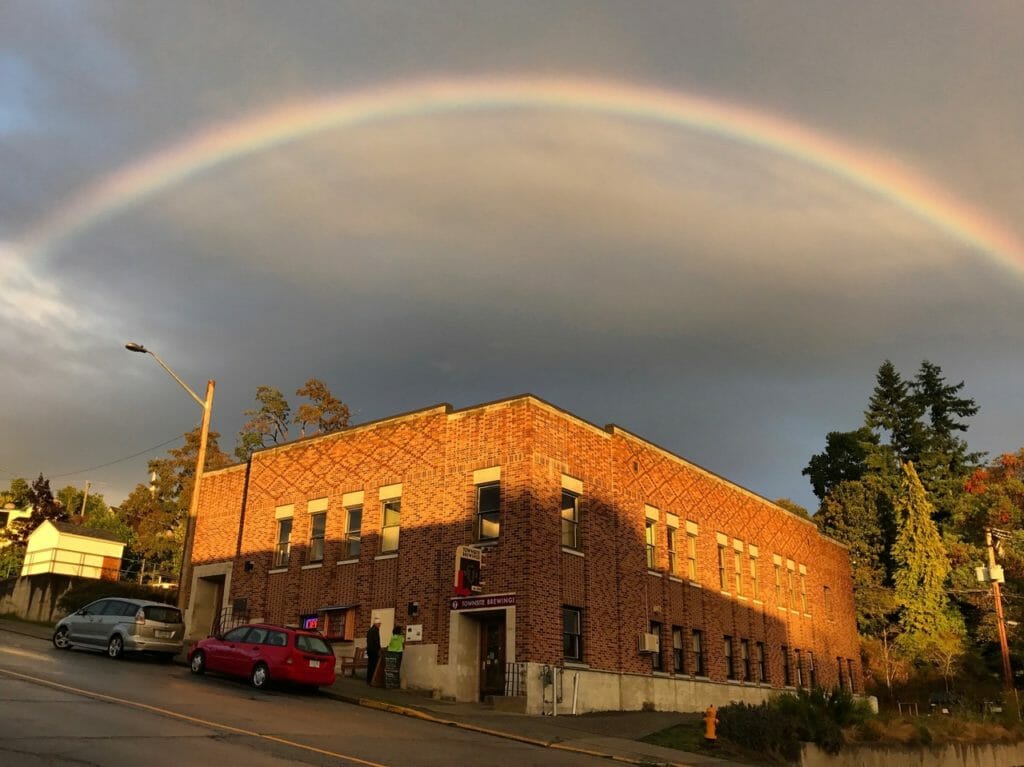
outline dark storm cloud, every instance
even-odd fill
[[[123,351],[123,342],[136,339],[156,350],[198,391],[207,377],[218,379],[214,423],[229,451],[257,384],[272,384],[290,395],[309,375],[322,377],[364,421],[445,401],[460,407],[529,390],[596,423],[615,422],[763,494],[811,500],[800,469],[831,429],[856,427],[883,358],[911,375],[923,357],[938,363],[983,406],[969,434],[974,449],[998,451],[1020,447],[1019,354],[1024,328],[1021,276],[881,199],[798,161],[690,130],[557,110],[420,116],[321,134],[214,167],[76,233],[43,258],[26,259],[17,241],[76,192],[108,174],[214,125],[354,88],[435,76],[522,74],[580,75],[700,93],[778,114],[899,161],[1021,233],[1024,115],[1009,73],[1021,68],[1020,9],[999,5],[911,4],[561,3],[246,4],[32,3],[7,5],[0,15],[0,164],[11,171],[0,188],[0,310],[7,429],[20,437],[0,450],[0,466],[19,474],[62,474],[120,458],[184,432],[198,420],[197,408],[151,360]],[[61,477],[57,485],[91,479],[115,503],[146,475],[142,458],[95,472]]]

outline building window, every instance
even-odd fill
[[[684,658],[683,631],[681,627],[673,626],[672,631],[672,643],[673,669],[676,674],[680,674],[684,673]]]
[[[733,640],[732,636],[727,635],[723,637],[723,652],[725,661],[726,673],[727,680],[736,680],[736,671],[733,654]]]
[[[310,515],[310,537],[308,562],[313,563],[322,562],[324,558],[324,542],[326,522],[326,512],[320,512]]]
[[[807,613],[808,609],[806,586],[806,574],[802,571],[799,575],[800,600],[802,612]]]
[[[673,575],[678,575],[678,561],[676,547],[677,533],[677,529],[673,527],[667,527],[667,548],[669,568],[669,573]]]
[[[722,591],[727,591],[728,587],[726,559],[727,555],[727,547],[724,543],[719,543],[718,548],[718,566],[720,587]]]
[[[808,680],[809,688],[814,689],[817,685],[817,678],[814,654],[813,651],[808,651],[807,656]]]
[[[777,605],[782,606],[784,605],[782,587],[782,567],[781,562],[777,561],[774,564],[774,584],[776,596],[776,601]]]
[[[706,676],[706,664],[705,651],[703,639],[703,631],[693,628],[691,638],[691,644],[694,660],[693,672],[697,676]]]
[[[362,514],[363,510],[361,506],[357,506],[346,509],[345,553],[345,557],[349,559],[355,559],[359,557],[361,548],[361,534]]]
[[[840,689],[844,687],[844,667],[843,658],[837,656],[836,661],[837,661],[838,681],[838,686]]]
[[[760,591],[758,573],[758,552],[754,547],[750,547],[749,552],[749,565],[750,587],[751,597],[754,599],[760,599],[761,596]]]
[[[653,671],[663,671],[663,664],[660,649],[661,643],[660,641],[661,637],[662,623],[652,621],[650,624],[650,633],[659,637],[659,652],[655,652],[652,656],[652,667]]]
[[[747,682],[753,681],[752,673],[752,669],[749,640],[741,638],[740,643],[743,680]]]
[[[290,540],[293,518],[278,519],[278,530],[277,543],[275,548],[274,565],[275,568],[281,568],[288,567],[290,558]]]
[[[788,601],[787,604],[791,610],[796,605],[795,595],[795,585],[794,572],[791,564],[787,566]]]
[[[500,529],[500,483],[491,483],[484,485],[476,486],[477,498],[477,541],[493,541],[499,537]]]
[[[736,595],[740,595],[743,593],[742,586],[742,551],[738,549],[734,549],[733,556],[734,586]]]
[[[783,678],[785,687],[792,686],[792,671],[790,661],[789,646],[783,645],[781,649],[783,668]]]
[[[801,649],[794,649],[795,665],[795,679],[797,687],[804,687],[804,679],[802,657]]]
[[[582,650],[582,610],[574,607],[563,607],[563,653],[564,659],[574,661],[582,661],[583,657]]]
[[[755,645],[755,660],[757,672],[757,676],[756,681],[760,683],[767,683],[767,671],[765,647],[764,642],[757,642]]]
[[[688,576],[691,581],[698,582],[697,553],[697,534],[688,532],[687,537]]]
[[[380,551],[384,553],[397,552],[399,545],[401,498],[382,501],[382,531]]]
[[[850,692],[856,692],[855,678],[854,673],[854,660],[849,658],[846,660],[847,666],[847,675]]]
[[[656,522],[649,518],[645,520],[646,552],[646,562],[648,569],[654,570],[656,566]]]
[[[580,549],[579,528],[579,496],[563,488],[561,500],[561,538],[562,546],[575,549]]]

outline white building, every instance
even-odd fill
[[[55,522],[46,520],[30,534],[27,542],[25,556],[21,572],[22,576],[49,573],[99,579],[118,580],[122,556],[125,545],[115,534],[88,529],[66,522]]]

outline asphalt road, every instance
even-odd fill
[[[288,689],[254,692],[245,683],[209,676],[195,678],[183,667],[146,659],[110,660],[101,654],[82,651],[58,651],[38,639],[0,631],[0,766],[21,767],[52,765],[116,767],[177,767],[196,765],[271,767],[288,764],[451,767],[457,763],[479,767],[518,765],[607,765],[606,759],[547,749],[347,704],[313,693]]]

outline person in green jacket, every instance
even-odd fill
[[[392,635],[387,646],[387,652],[402,653],[404,650],[404,644],[405,640],[404,633],[404,628],[399,625],[394,626]]]

